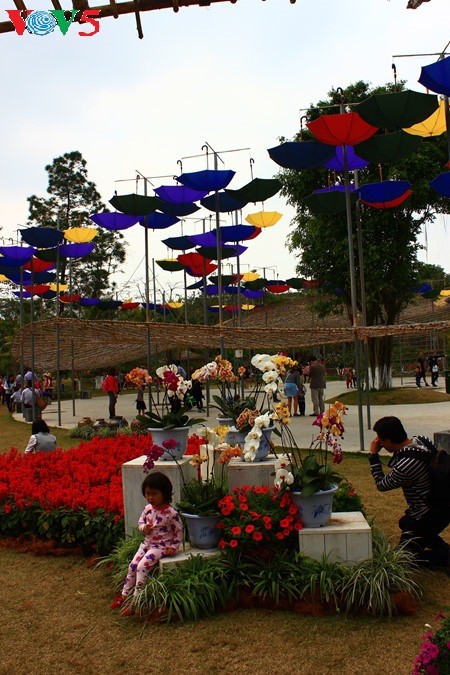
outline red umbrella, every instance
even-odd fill
[[[334,115],[322,115],[317,119],[307,124],[308,128],[318,140],[325,144],[337,146],[348,145],[355,145],[364,141],[374,135],[378,128],[364,121],[358,113],[351,112]]]
[[[32,259],[23,265],[24,269],[38,273],[49,270],[55,267],[55,262],[48,262],[35,257],[32,258]]]
[[[32,286],[30,285],[24,285],[24,289],[31,295],[41,295],[49,291],[51,286],[47,285],[36,284]]]
[[[178,261],[188,269],[185,270],[193,276],[199,276],[208,275],[217,269],[217,265],[215,265],[209,260],[205,258],[198,253],[194,252],[191,252],[186,254],[182,254],[178,256]]]

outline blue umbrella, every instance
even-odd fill
[[[369,162],[356,154],[353,146],[346,146],[348,170],[352,171],[364,168],[368,166]],[[335,156],[330,160],[324,163],[324,167],[334,171],[340,172],[344,172],[344,159],[342,146],[335,146]]]
[[[317,141],[304,141],[300,142],[286,142],[268,150],[269,155],[273,161],[284,168],[297,170],[317,168],[323,166],[325,162],[331,160],[335,155],[335,149],[333,146],[324,144]]]
[[[174,216],[178,216],[182,217],[190,215],[198,211],[200,208],[198,205],[189,203],[187,204],[176,204],[168,202],[160,202],[159,210],[166,214]]]
[[[382,181],[377,183],[367,184],[360,187],[357,191],[363,201],[371,203],[388,203],[402,197],[404,193],[410,190],[411,186],[410,182],[406,180],[400,180],[398,181]]]
[[[89,307],[98,305],[100,303],[100,299],[98,298],[81,298],[79,302],[80,305]]]
[[[53,248],[63,241],[64,237],[64,233],[61,231],[51,227],[33,227],[26,229],[20,230],[22,239],[29,245],[39,248]]]
[[[161,186],[154,190],[159,197],[166,202],[179,205],[190,204],[204,198],[207,194],[207,190],[196,190],[183,185],[178,185],[174,186]]]
[[[424,86],[438,94],[442,94],[446,96],[450,96],[450,56],[429,65],[422,67],[420,76],[418,81]]]
[[[139,219],[139,224],[144,227],[148,227],[150,229],[164,229],[173,225],[177,223],[180,219],[175,216],[156,211],[146,216],[141,216]]]
[[[437,177],[430,182],[429,184],[432,189],[443,196],[450,197],[450,172],[442,173]]]
[[[235,172],[231,170],[210,170],[206,170],[188,173],[184,173],[176,179],[182,184],[195,190],[205,190],[208,192],[221,190],[228,186],[235,174]]]
[[[80,244],[64,244],[59,247],[60,255],[64,258],[78,258],[86,256],[90,254],[95,248],[95,244],[91,243],[84,243]]]
[[[113,213],[106,212],[104,213],[91,214],[90,218],[94,223],[102,227],[111,231],[124,230],[136,224],[139,220],[138,216],[124,214],[124,213],[113,212]]]
[[[13,267],[17,266],[19,267],[30,261],[36,252],[36,249],[31,247],[9,246],[0,246],[0,253],[4,257],[0,259],[0,263],[8,267]]]
[[[173,250],[179,250],[184,251],[193,248],[196,244],[193,242],[191,237],[185,235],[185,236],[174,237],[163,240],[162,239],[162,243]]]

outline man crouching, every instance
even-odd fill
[[[448,510],[438,510],[432,506],[430,467],[432,457],[437,451],[430,439],[420,436],[409,439],[401,422],[397,417],[389,416],[378,419],[373,428],[377,435],[371,444],[369,457],[371,472],[378,490],[382,492],[402,488],[408,507],[399,521],[399,526],[402,532],[400,542],[415,554],[418,563],[428,567],[448,567],[450,560],[450,546],[438,535],[450,524],[450,514]],[[394,455],[387,465],[393,469],[385,475],[379,454],[382,447]]]

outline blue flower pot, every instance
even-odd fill
[[[319,491],[303,498],[301,492],[291,492],[292,500],[298,508],[300,518],[305,528],[313,528],[322,527],[328,524],[332,513],[333,497],[338,488],[338,485],[333,485],[329,490]]]
[[[172,429],[149,428],[153,442],[163,448],[162,442],[173,438],[177,443],[177,447],[170,451],[166,450],[159,460],[169,461],[173,461],[181,459],[187,448],[187,444],[190,427],[176,427]]]
[[[272,426],[262,430],[262,435],[260,441],[259,447],[254,460],[253,463],[264,461],[269,454],[271,449],[270,442],[271,434],[274,427]],[[243,449],[246,436],[247,436],[247,432],[242,432],[232,429],[226,434],[226,442],[233,446],[237,444]]]
[[[216,526],[221,517],[220,514],[208,516],[201,516],[193,514],[182,513],[183,518],[185,519],[189,536],[189,540],[192,546],[201,549],[207,549],[216,548],[218,545],[220,533]]]

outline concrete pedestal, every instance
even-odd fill
[[[125,526],[125,533],[131,535],[133,530],[137,528],[138,519],[147,503],[145,498],[142,494],[141,487],[144,479],[146,475],[143,471],[143,465],[146,459],[145,454],[122,465],[122,475],[124,506]],[[184,480],[187,482],[197,476],[197,469],[190,465],[190,457],[182,457],[178,462],[178,466],[175,461],[156,461],[154,468],[148,473],[160,472],[167,476],[171,481],[173,488],[173,495],[172,504],[174,505],[181,500],[182,479],[180,468],[183,474]]]
[[[319,560],[324,554],[328,555],[330,561],[335,562],[357,563],[372,558],[372,530],[361,512],[338,513],[333,513],[329,525],[318,528],[305,528],[299,532],[299,550],[302,555]]]
[[[191,556],[197,556],[199,555],[206,558],[219,556],[220,552],[218,548],[210,549],[199,549],[191,547],[187,544],[184,550],[180,550],[176,555],[163,558],[159,560],[159,570],[161,571],[172,568],[176,565],[184,564]]]
[[[233,488],[247,485],[259,487],[267,485],[272,488],[274,483],[275,465],[277,458],[275,455],[269,455],[265,461],[253,463],[245,462],[238,458],[231,460],[227,468],[229,485],[229,493]]]

